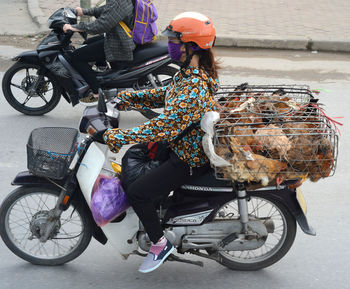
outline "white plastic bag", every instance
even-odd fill
[[[217,167],[224,167],[231,166],[231,164],[227,161],[221,157],[216,154],[215,151],[213,141],[212,142],[214,135],[214,126],[219,119],[220,119],[220,115],[219,113],[214,111],[211,111],[206,113],[203,117],[201,121],[201,127],[205,134],[203,137],[202,142],[203,148],[205,153],[208,157],[209,159],[211,164]]]

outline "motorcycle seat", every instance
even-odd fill
[[[102,76],[107,75],[132,67],[136,66],[140,64],[151,60],[157,57],[169,54],[168,53],[168,46],[167,42],[163,41],[159,41],[141,45],[139,45],[135,48],[133,61],[119,61],[110,63],[112,68],[106,71],[97,74]]]
[[[133,65],[135,65],[146,61],[156,57],[168,54],[168,46],[167,42],[163,41],[158,41],[147,44],[137,46],[134,51],[134,58],[132,62]]]

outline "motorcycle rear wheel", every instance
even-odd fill
[[[61,95],[57,82],[48,75],[39,75],[40,66],[33,64],[17,62],[6,71],[2,81],[2,87],[3,93],[8,103],[16,110],[24,114],[29,115],[37,116],[45,114],[49,112],[55,108],[59,102]],[[34,93],[30,91],[34,84],[37,84],[37,88]],[[43,77],[41,81],[39,77]]]
[[[265,196],[251,195],[248,204],[248,213],[250,219],[259,220],[257,219],[264,220],[271,219],[274,223],[274,233],[269,233],[264,245],[257,249],[248,251],[208,251],[209,254],[213,254],[219,258],[218,262],[232,270],[245,271],[255,271],[269,266],[275,263],[285,256],[293,244],[296,234],[296,221],[287,208],[279,201],[273,198],[268,198]],[[234,219],[239,218],[237,200],[235,200],[226,204],[219,209],[215,218],[223,220],[222,216],[225,214],[225,218]]]
[[[67,210],[62,213],[59,223],[46,242],[43,243],[39,241],[40,233],[40,226],[44,225],[47,221],[47,214],[50,209],[53,209],[56,204],[60,191],[53,187],[37,186],[39,187],[27,187],[23,186],[16,189],[4,200],[0,208],[0,234],[2,239],[8,248],[15,254],[21,258],[33,264],[50,266],[61,265],[70,261],[76,258],[86,249],[90,242],[92,235],[92,229],[89,222],[89,216],[82,208],[82,206],[72,206]]]

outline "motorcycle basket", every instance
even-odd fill
[[[42,127],[33,130],[30,135],[27,145],[27,165],[29,172],[35,175],[56,179],[63,179],[67,174],[68,170],[77,150],[78,144],[78,136],[79,134],[77,130],[72,128],[56,127]]]
[[[241,182],[256,182],[264,185],[281,182],[285,180],[308,179],[314,181],[333,175],[335,171],[338,152],[338,135],[334,129],[335,125],[333,120],[325,115],[323,107],[314,96],[308,86],[294,85],[250,85],[246,83],[238,86],[223,86],[218,92],[216,97],[221,107],[220,118],[213,128],[215,132],[213,141],[216,154],[231,164],[227,166],[215,167],[216,177],[220,179],[228,179]]]

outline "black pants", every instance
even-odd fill
[[[209,168],[209,166],[198,168],[193,168],[191,171],[189,166],[182,161],[173,153],[170,154],[170,159],[147,174],[139,178],[130,185],[127,191],[128,200],[142,223],[151,241],[155,244],[163,235],[163,230],[153,201],[161,196],[167,196],[170,192],[184,184],[190,180],[206,172]]]
[[[71,55],[71,59],[73,67],[78,71],[89,85],[93,93],[98,94],[99,84],[96,78],[96,72],[94,72],[88,62],[98,62],[102,63],[105,61],[104,44],[104,37],[99,36],[89,41],[87,45],[75,50]]]

